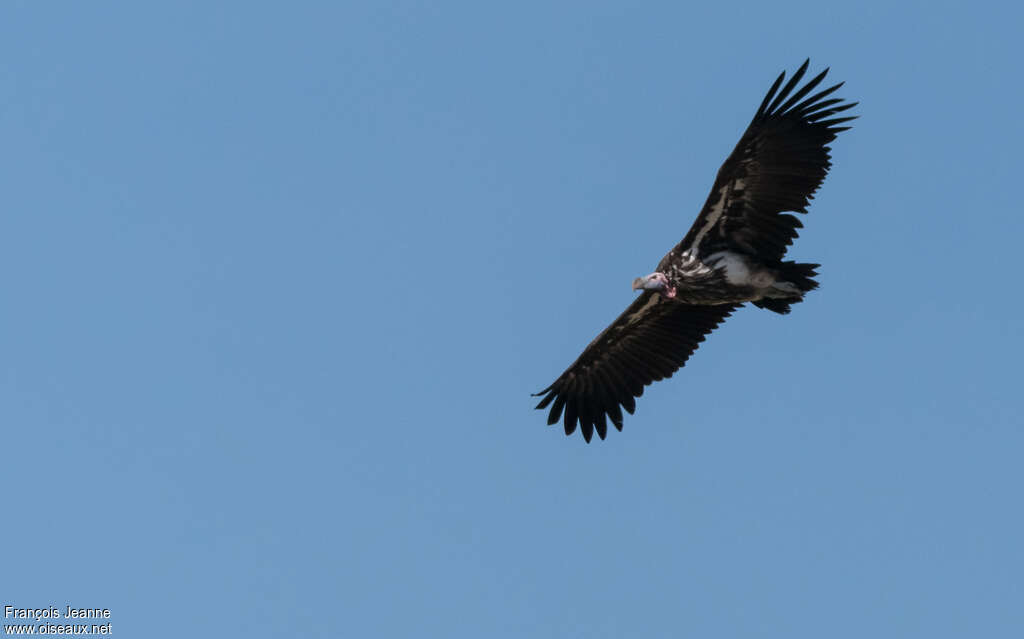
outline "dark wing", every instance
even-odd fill
[[[574,363],[549,387],[534,395],[545,395],[536,408],[543,409],[552,404],[548,420],[549,426],[558,422],[564,410],[564,428],[567,435],[574,433],[578,421],[585,441],[589,442],[595,430],[601,439],[606,438],[608,417],[621,432],[623,419],[620,406],[632,415],[635,409],[634,398],[642,395],[644,386],[669,377],[683,365],[709,333],[731,314],[737,305],[693,306],[664,298],[658,293],[646,290],[613,323],[594,339]]]
[[[805,213],[810,200],[823,181],[831,165],[828,144],[842,131],[850,128],[839,125],[856,117],[830,117],[857,105],[834,98],[825,99],[840,87],[840,83],[805,98],[826,77],[827,69],[793,92],[807,70],[808,59],[779,92],[785,72],[775,81],[736,147],[720,169],[710,194],[698,218],[680,245],[681,250],[696,250],[697,255],[705,255],[720,250],[733,250],[757,257],[764,262],[780,261],[802,225],[795,216],[782,213],[788,211]]]

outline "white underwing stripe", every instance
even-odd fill
[[[728,183],[719,190],[720,195],[716,203],[709,212],[705,223],[698,232],[690,248],[693,252],[695,256],[699,254],[699,247],[706,234],[718,223],[728,203],[728,195],[733,190],[743,190],[745,186],[744,180],[738,180]]]
[[[627,325],[631,325],[636,323],[643,319],[646,315],[658,302],[658,296],[652,294],[644,305],[636,312],[628,318]]]

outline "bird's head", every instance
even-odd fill
[[[632,284],[632,290],[652,290],[659,291],[664,297],[673,298],[676,294],[676,287],[670,286],[668,278],[666,275],[660,272],[656,272],[646,276],[635,278]]]

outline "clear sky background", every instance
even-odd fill
[[[109,607],[116,637],[1009,637],[1024,634],[1022,319],[1022,9],[1010,3],[263,2],[10,2],[0,8],[0,232],[1,605]],[[548,426],[529,394],[549,384],[632,299],[631,278],[648,272],[691,225],[719,168],[776,75],[811,56],[813,73],[828,65],[862,118],[834,144],[832,172],[814,203],[792,257],[822,264],[821,287],[786,317],[747,307],[716,331],[676,377],[649,388],[622,431],[589,445]]]

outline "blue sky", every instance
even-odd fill
[[[892,3],[511,3],[19,3],[0,11],[0,91],[3,311],[0,315],[3,541],[0,605],[108,607],[116,636],[570,637],[912,637],[1015,636],[1024,631],[1024,547],[1020,262],[1021,10],[1016,4]],[[776,75],[811,56],[813,72],[828,65],[862,118],[834,144],[833,171],[815,201],[792,257],[822,264],[821,287],[785,318],[749,307],[727,321],[672,380],[649,387],[623,432],[589,445],[547,426],[528,395],[551,382],[632,299],[631,278],[647,273],[692,224],[716,173]]]

